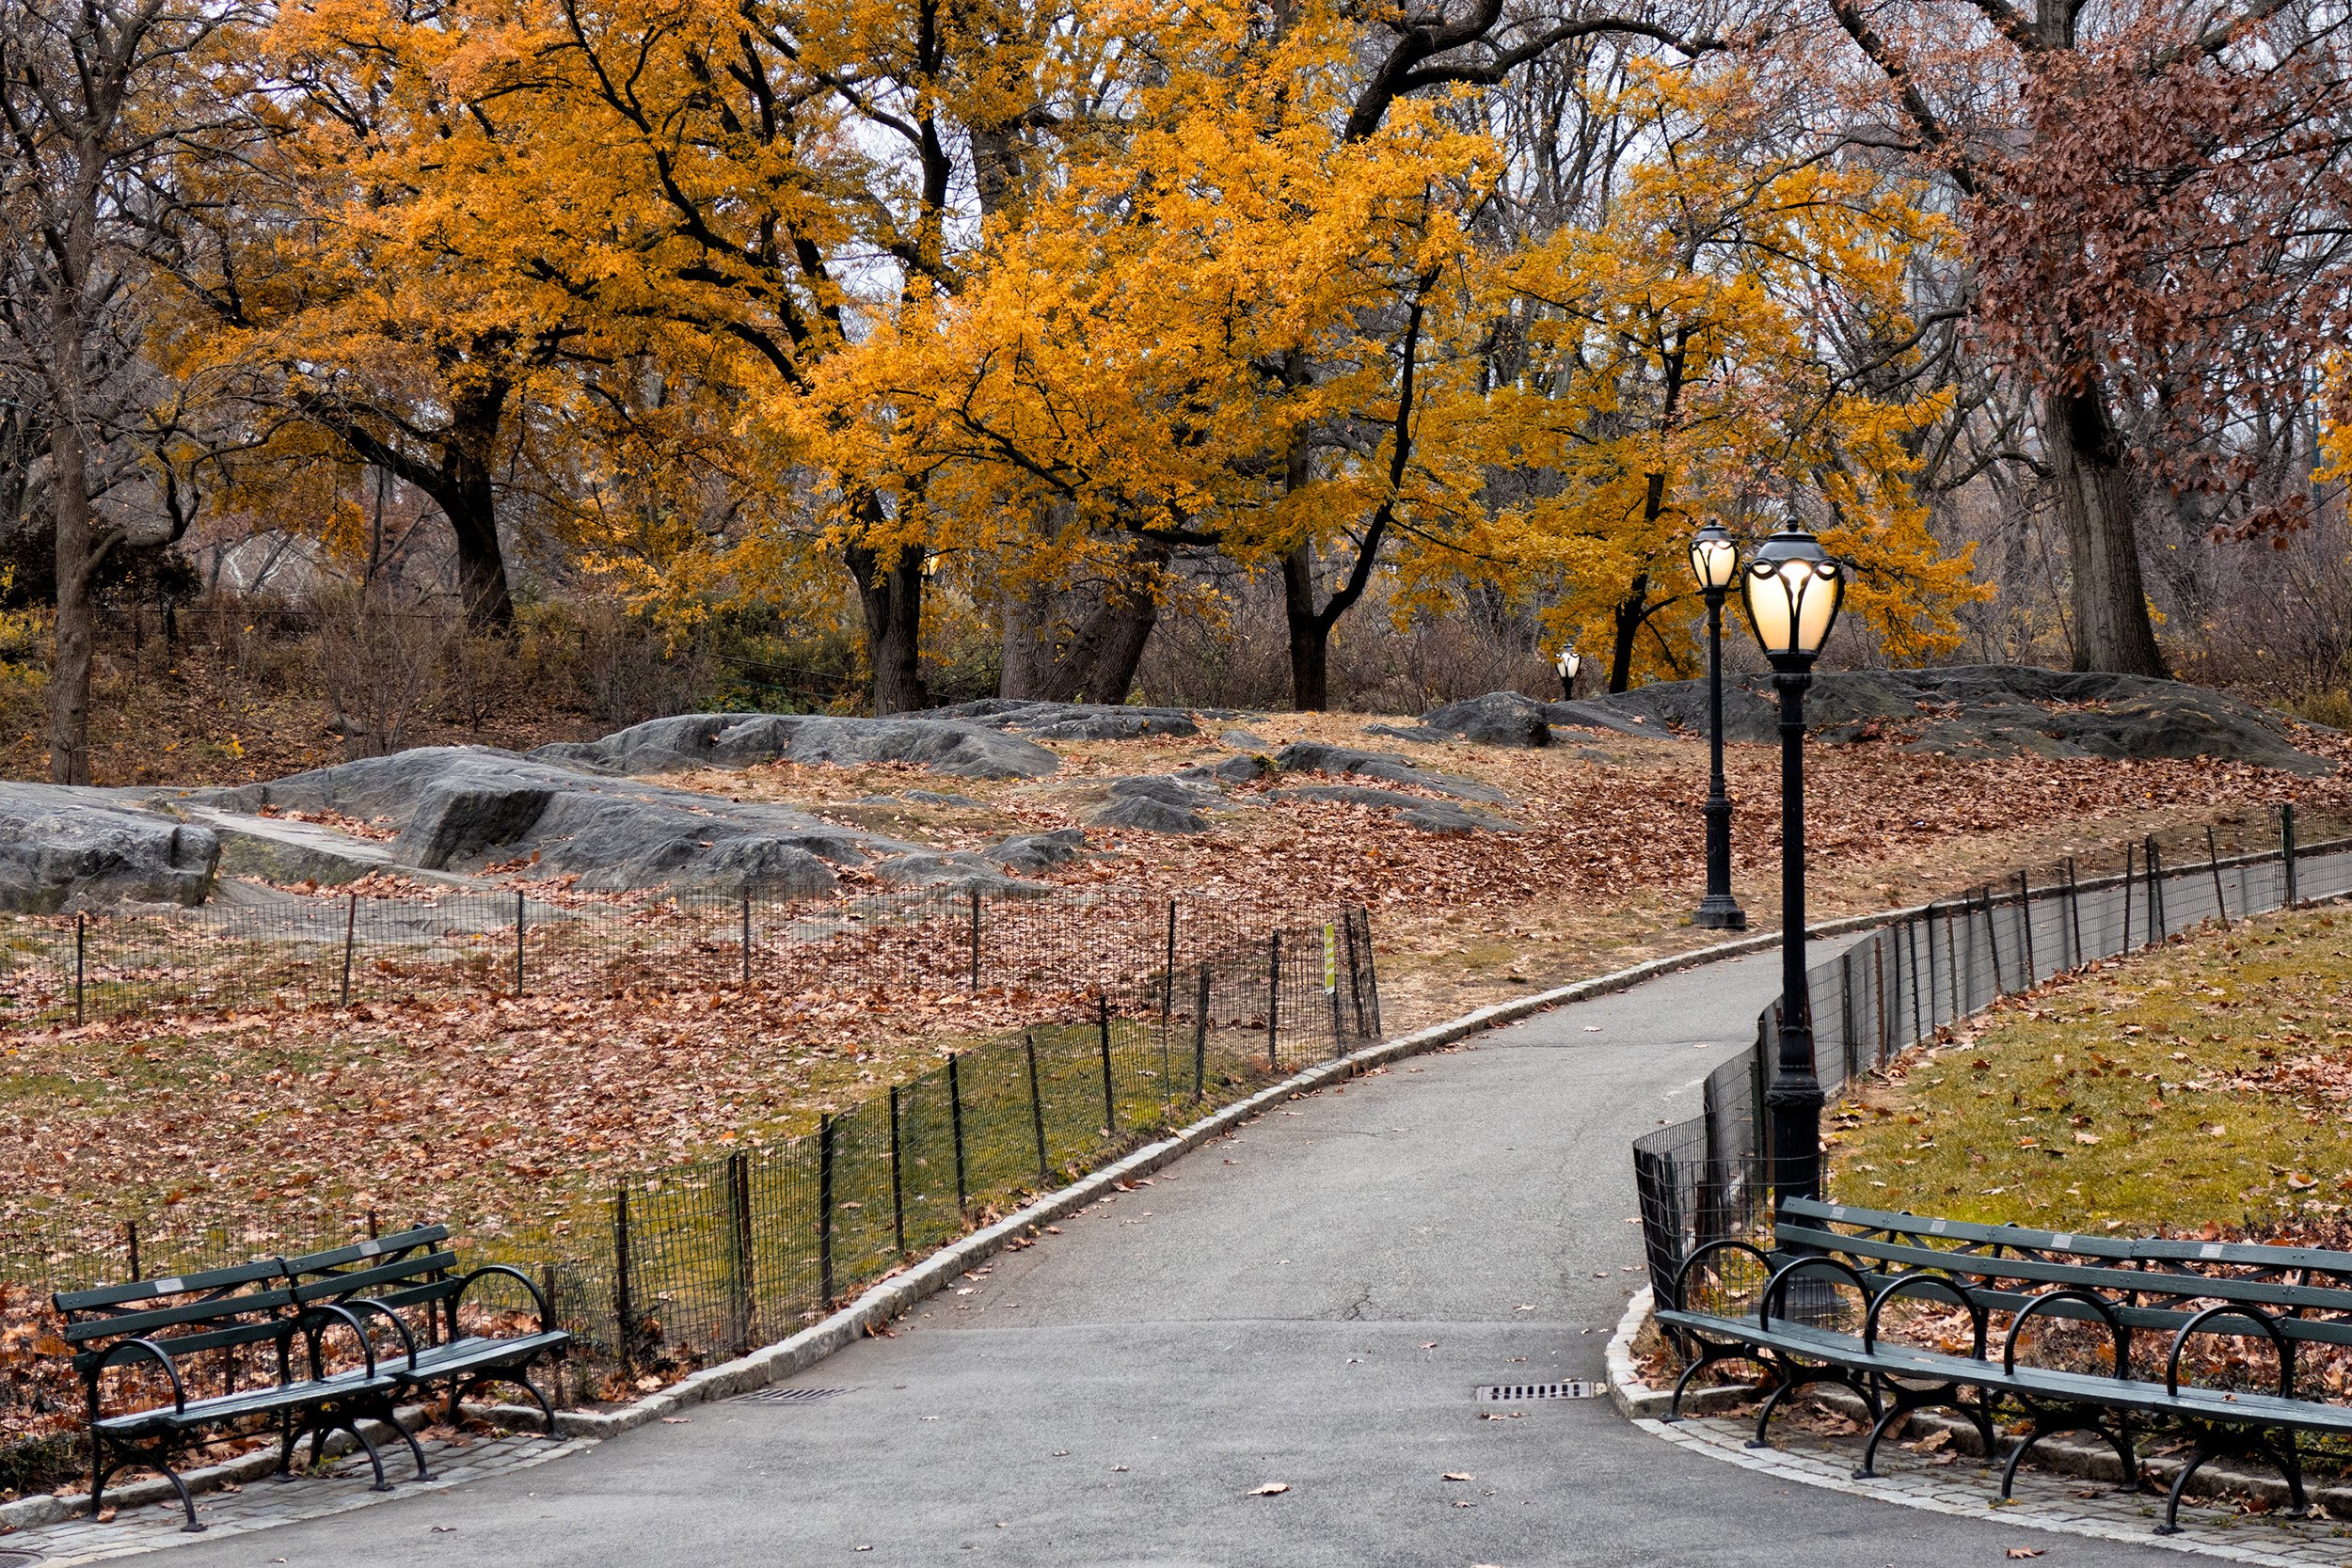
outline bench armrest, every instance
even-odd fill
[[[361,1297],[352,1297],[338,1305],[352,1312],[365,1312],[379,1316],[389,1323],[400,1338],[411,1371],[415,1369],[417,1361],[417,1346],[412,1330],[395,1310],[380,1302]]]
[[[307,1307],[298,1322],[310,1342],[313,1381],[322,1376],[317,1353],[318,1335],[311,1327],[312,1320],[318,1316],[339,1319],[354,1329],[363,1353],[366,1376],[372,1380],[377,1371],[374,1351],[364,1325],[357,1314],[344,1306],[329,1302],[320,1302]]]
[[[168,1377],[173,1390],[175,1414],[184,1414],[186,1402],[185,1386],[171,1356],[162,1346],[148,1338],[127,1338],[111,1347],[91,1369],[89,1376],[94,1399],[97,1381],[106,1368],[141,1356],[151,1357],[161,1365]]]
[[[457,1309],[467,1291],[474,1282],[487,1275],[499,1275],[514,1278],[524,1285],[531,1294],[539,1313],[541,1333],[552,1331],[553,1326],[550,1304],[539,1285],[519,1270],[504,1264],[489,1264],[475,1269],[461,1276],[457,1291],[450,1297],[449,1308],[453,1329],[455,1324]]]

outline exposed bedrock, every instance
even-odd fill
[[[787,715],[701,714],[652,720],[594,741],[543,746],[528,754],[535,760],[621,775],[654,773],[697,767],[743,767],[771,761],[844,766],[899,763],[946,776],[977,779],[1039,778],[1056,772],[1059,760],[1047,749],[981,723],[920,717],[868,719]]]
[[[195,792],[195,804],[252,813],[266,807],[335,814],[396,825],[388,856],[395,866],[463,871],[526,861],[539,876],[577,875],[581,887],[601,892],[665,886],[741,888],[784,896],[829,892],[835,884],[834,867],[919,851],[921,847],[834,826],[795,807],[767,802],[740,802],[644,782],[594,775],[487,748],[426,748],[340,765],[238,789]]]
[[[13,912],[44,912],[120,901],[197,904],[210,894],[221,850],[220,837],[207,827],[145,810],[114,792],[33,783],[0,783],[0,907]]]

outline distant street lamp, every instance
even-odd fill
[[[1707,890],[1693,919],[1698,927],[1718,929],[1744,929],[1746,917],[1730,891],[1730,824],[1733,810],[1724,778],[1721,654],[1722,611],[1727,591],[1738,570],[1738,553],[1735,542],[1720,522],[1709,522],[1694,534],[1688,548],[1692,568],[1704,595],[1708,610],[1708,691],[1710,752],[1709,794],[1705,807]]]
[[[1761,545],[1740,576],[1742,599],[1757,638],[1774,672],[1782,756],[1782,1009],[1775,1076],[1766,1091],[1774,1160],[1773,1185],[1776,1204],[1789,1197],[1818,1198],[1820,1195],[1820,1114],[1825,1099],[1817,1075],[1807,990],[1803,803],[1804,701],[1813,664],[1837,615],[1847,581],[1847,567],[1825,554],[1812,535],[1793,522]]]
[[[1581,667],[1581,658],[1572,646],[1564,644],[1557,657],[1556,670],[1562,682],[1565,700],[1574,701],[1574,682]]]

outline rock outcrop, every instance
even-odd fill
[[[1403,823],[1425,832],[1440,833],[1463,833],[1474,832],[1518,832],[1518,826],[1491,814],[1449,802],[1361,785],[1307,785],[1276,790],[1271,798],[1357,804],[1397,813]]]
[[[1493,785],[1417,767],[1396,752],[1372,752],[1311,741],[1299,741],[1283,748],[1273,760],[1284,772],[1311,771],[1375,778],[1488,804],[1509,804],[1509,795]]]
[[[53,912],[80,906],[127,901],[192,905],[202,902],[211,892],[222,847],[219,836],[211,828],[147,809],[115,792],[32,783],[0,783],[0,907],[13,912]]]
[[[924,716],[868,719],[788,715],[700,714],[648,721],[595,741],[542,746],[528,754],[534,760],[618,775],[640,775],[699,767],[743,767],[771,761],[844,766],[901,763],[945,776],[977,779],[1041,778],[1057,770],[1059,761],[1050,751],[992,726]]]

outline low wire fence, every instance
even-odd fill
[[[939,889],[838,899],[776,899],[751,894],[678,893],[634,906],[554,902],[522,893],[421,897],[344,895],[278,896],[258,904],[9,918],[0,924],[0,1028],[67,1024],[219,1011],[348,1006],[489,995],[593,996],[650,990],[886,988],[898,992],[1004,990],[1080,996],[1213,958],[1235,942],[1320,925],[1311,912],[1236,899],[1115,892],[983,892]]]
[[[1354,906],[1212,943],[1206,931],[1186,943],[1181,907],[1171,937],[1163,903],[1157,948],[1179,958],[1120,987],[1100,986],[1082,1015],[1014,1032],[945,1056],[935,1068],[822,1119],[817,1132],[639,1174],[576,1197],[560,1225],[467,1240],[467,1215],[384,1214],[381,1228],[441,1220],[462,1235],[469,1256],[522,1265],[545,1285],[590,1364],[637,1375],[718,1359],[787,1334],[894,1268],[1124,1148],[1315,1061],[1342,1054],[1382,1032],[1369,912]],[[94,1245],[88,1217],[52,1210],[44,1231],[0,1239],[0,1278],[49,1291],[340,1243],[380,1227],[374,1213],[285,1224],[258,1205],[246,1212],[108,1217]]]
[[[2174,840],[2169,850],[2153,836],[2124,847],[2122,870],[2094,877],[2081,875],[2074,861],[1906,911],[1807,972],[1807,997],[1819,1081],[1830,1097],[1949,1025],[2062,972],[2150,946],[2201,925],[2352,893],[2352,838],[2298,845],[2293,808],[2279,816],[2277,841],[2268,848],[2224,856],[2211,837]],[[1769,1225],[1771,1139],[1765,1095],[1772,1080],[1783,1004],[1777,1001],[1758,1017],[1754,1045],[1705,1078],[1700,1115],[1647,1133],[1633,1143],[1633,1163],[1647,1271],[1658,1300],[1666,1301],[1680,1261],[1705,1241],[1752,1237]]]

